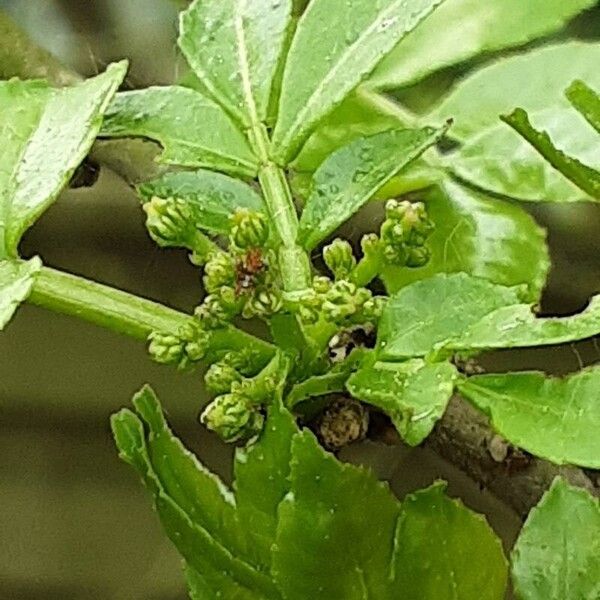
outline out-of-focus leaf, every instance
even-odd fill
[[[55,89],[41,82],[12,80],[0,83],[0,136],[3,140],[0,155],[0,257],[14,256],[22,235],[57,197],[89,150],[100,128],[103,114],[126,73],[127,62],[110,65],[105,73],[72,87]]]
[[[351,465],[341,463],[321,448],[310,431],[295,436],[292,445],[291,490],[279,507],[279,522],[273,562],[273,577],[288,600],[328,600],[338,598],[346,600],[393,597],[388,579],[392,559],[394,530],[400,507],[386,486],[378,482],[369,472]]]
[[[436,483],[430,487],[410,495],[404,500],[395,539],[395,552],[392,575],[395,579],[399,598],[406,600],[502,600],[505,596],[507,580],[507,562],[499,539],[483,517],[474,513],[457,500],[450,499],[444,494],[445,484]]]
[[[41,262],[38,258],[34,258],[26,262],[18,260],[0,260],[0,331],[7,325],[20,303],[26,300],[32,288],[36,274],[42,266]]]
[[[586,119],[596,130],[600,134],[600,95],[582,81],[577,80],[570,85],[566,92],[567,97],[571,103]]]
[[[595,5],[596,0],[497,0],[490,2],[483,2],[479,0],[448,0],[418,28],[404,39],[381,63],[370,78],[370,82],[375,88],[396,89],[412,83],[440,69],[465,61],[478,55],[520,45],[558,30],[569,20],[582,11]]]
[[[565,203],[591,199],[587,195],[557,171],[524,139],[516,132],[502,123],[498,123],[469,139],[459,151],[448,156],[446,165],[457,176],[473,185],[493,193],[525,201]],[[556,145],[571,156],[594,167],[600,167],[600,138],[572,108],[560,107],[539,111],[530,115],[535,126],[548,132]]]
[[[580,79],[595,87],[600,87],[600,71],[597,67],[600,61],[600,44],[571,41],[565,43],[537,48],[525,53],[500,60],[464,79],[427,118],[440,119],[455,118],[452,135],[463,140],[498,122],[498,115],[509,112],[517,105],[531,113],[551,107],[570,106],[563,92],[574,79]]]
[[[334,153],[322,163],[313,178],[312,190],[301,217],[298,235],[299,242],[307,249],[312,249],[363,206],[386,182],[404,167],[417,158],[444,135],[446,128],[436,129],[427,127],[422,129],[405,129],[388,131],[364,138],[359,138]]]
[[[257,171],[257,161],[245,138],[221,107],[195,90],[178,86],[164,86],[118,94],[107,112],[101,135],[107,137],[145,137],[159,142],[165,148],[159,160],[166,163],[191,167],[204,167],[253,177]]]
[[[532,126],[526,111],[517,108],[514,112],[501,118],[533,146],[542,157],[580,189],[594,199],[600,200],[600,172],[584,164],[577,159],[570,156],[555,146],[549,134],[545,131],[539,131]]]
[[[412,446],[420,444],[431,432],[435,424],[443,415],[453,391],[457,373],[456,369],[452,364],[445,362],[427,364],[419,358],[401,363],[391,363],[377,362],[372,366],[359,369],[347,382],[347,388],[354,397],[379,408],[389,415],[396,428],[406,443]]]
[[[391,296],[384,310],[378,330],[378,341],[379,355],[382,360],[398,360],[426,355],[439,345],[460,337],[464,331],[490,313],[504,306],[519,304],[523,289],[519,287],[504,287],[464,273],[439,274],[427,279],[413,283]]]
[[[528,372],[473,376],[459,385],[460,392],[475,406],[487,414],[494,429],[513,444],[535,455],[549,460],[557,464],[572,464],[593,468],[600,468],[600,437],[598,433],[600,426],[600,368],[594,367],[564,378],[550,378],[539,372]]]
[[[511,570],[516,597],[520,600],[541,600],[592,599],[600,597],[600,502],[585,490],[569,486],[562,478],[556,478],[549,491],[545,493],[539,504],[530,512],[512,553]]]
[[[154,197],[167,198],[176,198],[184,201],[190,209],[197,227],[215,233],[228,233],[231,228],[231,217],[238,207],[264,213],[264,205],[262,199],[252,187],[238,180],[219,173],[203,170],[193,172],[185,172],[167,173],[158,179],[138,185],[138,191],[146,202]]]
[[[246,127],[255,126],[267,119],[272,85],[285,43],[287,29],[291,22],[292,1],[286,0],[252,2],[247,0],[196,0],[181,16],[179,46],[207,94]]]
[[[428,278],[438,273],[464,272],[506,286],[526,284],[528,288],[527,300],[538,301],[545,283],[550,262],[545,241],[545,233],[526,212],[519,207],[474,191],[448,179],[444,179],[427,194],[424,200],[430,217],[436,226],[427,244],[431,251],[431,259],[424,267],[415,269],[387,266],[383,269],[382,278],[389,293],[393,293],[412,282]]]
[[[341,102],[394,46],[400,40],[413,29],[439,4],[441,0],[375,0],[358,4],[342,0],[313,0],[300,19],[288,56],[283,77],[278,119],[273,136],[273,154],[277,161],[285,165],[293,159],[317,124]]]

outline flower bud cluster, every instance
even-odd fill
[[[186,202],[180,199],[154,197],[142,206],[146,214],[146,226],[153,240],[162,247],[175,246],[185,246],[189,241],[195,230],[192,216]]]
[[[323,256],[325,263],[334,276],[336,280],[340,280],[347,279],[353,269],[356,265],[356,259],[353,253],[352,247],[348,241],[338,238],[330,244],[324,247],[323,252]]]
[[[177,334],[173,334],[155,331],[150,334],[148,340],[148,349],[151,356],[156,362],[163,364],[176,364],[181,370],[187,367],[192,363],[200,361],[205,355],[210,342],[208,333],[197,326],[191,324],[180,328]]]

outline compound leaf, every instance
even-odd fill
[[[54,89],[42,82],[13,80],[0,82],[0,133],[3,143],[0,153],[0,257],[16,255],[17,246],[23,234],[57,197],[89,150],[100,128],[102,116],[125,74],[127,62],[109,65],[105,73],[71,87]]]
[[[401,363],[376,362],[373,366],[362,368],[352,375],[347,383],[347,389],[353,396],[382,410],[389,416],[403,439],[410,446],[417,446],[430,434],[435,424],[443,415],[453,391],[457,373],[456,369],[452,364],[445,362],[427,364],[419,358]]]
[[[204,167],[247,176],[254,176],[257,171],[257,161],[244,136],[221,107],[197,91],[179,86],[155,87],[118,94],[107,112],[101,135],[107,137],[145,137],[159,142],[165,151],[158,158],[165,163],[190,167]]]
[[[536,600],[591,599],[600,597],[600,502],[584,490],[570,486],[561,478],[556,478],[537,506],[530,513],[513,550],[511,571],[516,597],[520,600]]]
[[[527,301],[537,302],[545,283],[550,263],[543,229],[537,225],[533,218],[519,206],[490,197],[445,178],[429,190],[424,198],[428,213],[436,228],[426,243],[431,252],[431,259],[424,267],[416,269],[403,268],[391,265],[385,266],[381,276],[389,294],[413,282],[429,278],[438,273],[464,272],[506,286],[526,284],[528,288]]]
[[[300,19],[288,56],[283,77],[278,119],[273,136],[273,156],[280,164],[287,164],[297,155],[300,148],[317,124],[341,102],[394,46],[401,38],[414,29],[442,0],[375,0],[358,4],[342,0],[313,0]]]
[[[594,367],[563,378],[550,378],[539,372],[529,372],[474,376],[459,385],[460,392],[475,406],[487,414],[495,430],[512,443],[539,457],[545,458],[557,464],[572,464],[593,468],[600,468],[600,437],[598,431],[600,424],[600,368]]]
[[[419,129],[403,129],[387,131],[368,137],[357,139],[335,152],[323,162],[313,177],[312,190],[301,217],[298,235],[299,242],[307,249],[312,249],[363,206],[377,191],[399,171],[421,155],[425,150],[434,144],[444,135],[446,128],[437,129],[429,128]]]
[[[200,170],[195,172],[180,172],[168,173],[155,180],[141,184],[137,188],[140,195],[144,201],[150,201],[153,197],[166,198],[176,198],[185,202],[190,210],[197,227],[210,232],[227,234],[231,227],[231,217],[237,209],[242,208],[257,212],[264,212],[263,200],[251,186],[241,181],[216,172]]]
[[[290,0],[266,0],[258,2],[250,0],[196,0],[181,16],[179,46],[207,94],[222,106],[244,126],[249,127],[265,121],[268,114],[273,82],[285,43],[293,6]]]
[[[0,331],[7,325],[20,303],[27,299],[30,293],[37,273],[41,267],[41,262],[38,258],[34,258],[26,262],[18,260],[0,260]]]
[[[443,599],[478,600],[503,600],[507,581],[507,562],[499,539],[483,517],[466,508],[460,501],[450,499],[444,494],[445,484],[437,483],[430,487],[410,495],[404,500],[396,534],[393,573],[402,600],[439,600]]]

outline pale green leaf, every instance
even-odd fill
[[[378,332],[378,346],[381,360],[396,360],[427,355],[434,347],[460,337],[466,329],[499,308],[520,303],[522,288],[501,286],[480,278],[470,276],[464,273],[439,274],[427,279],[413,283],[391,296],[383,312]]]
[[[449,343],[447,347],[454,350],[476,350],[512,348],[562,344],[593,337],[600,334],[600,296],[595,296],[583,312],[568,317],[538,318],[533,311],[531,305],[523,304],[501,308],[487,315],[467,329],[464,334]]]
[[[291,21],[292,4],[290,0],[196,0],[181,16],[179,46],[203,87],[210,96],[246,127],[254,126],[266,120],[269,108],[272,86],[285,44],[287,31]]]
[[[369,2],[353,3],[346,0],[313,0],[300,19],[288,56],[283,78],[278,120],[273,135],[273,155],[280,163],[286,164],[292,160],[317,124],[341,102],[394,46],[400,40],[413,29],[439,4],[441,0],[373,0]]]
[[[453,135],[463,140],[476,133],[496,123],[499,115],[510,111],[517,105],[531,113],[550,107],[570,106],[563,92],[574,79],[580,79],[594,87],[600,87],[600,71],[597,67],[600,62],[600,44],[572,41],[533,49],[526,53],[505,58],[479,70],[459,83],[428,118],[439,119],[454,118]]]
[[[501,116],[502,120],[509,125],[535,148],[540,155],[557,170],[584,192],[594,199],[600,200],[600,172],[584,164],[577,159],[570,156],[555,146],[547,131],[539,131],[532,126],[526,111],[519,108],[509,115]]]
[[[569,87],[566,92],[567,97],[571,103],[584,117],[594,128],[600,134],[600,95],[588,86],[583,81],[574,81]]]
[[[298,240],[306,249],[312,249],[363,206],[377,191],[399,171],[419,156],[444,135],[446,129],[423,128],[418,130],[408,129],[393,130],[358,139],[337,151],[324,161],[314,175],[311,194],[305,206],[299,225]]]
[[[427,193],[424,199],[428,213],[436,228],[426,243],[431,251],[431,259],[424,267],[416,269],[403,268],[389,265],[384,268],[382,278],[389,293],[393,293],[412,282],[428,278],[438,273],[465,272],[505,286],[524,284],[528,286],[527,300],[538,301],[545,283],[550,262],[545,241],[545,233],[526,212],[516,205],[486,196],[446,178]]]
[[[110,65],[105,73],[72,87],[54,89],[41,82],[12,80],[0,83],[0,136],[2,143],[0,154],[0,258],[7,255],[14,256],[22,235],[57,197],[89,150],[100,128],[103,114],[126,72],[127,62]]]
[[[530,144],[511,128],[499,123],[470,138],[459,151],[448,156],[446,163],[456,176],[492,193],[526,201],[567,203],[590,199],[590,197],[567,179],[539,154]],[[570,107],[557,107],[532,113],[531,118],[535,126],[548,132],[556,146],[574,158],[593,167],[600,168],[600,138],[581,116]]]
[[[184,201],[189,208],[197,227],[215,233],[228,233],[231,228],[231,217],[237,209],[243,208],[256,212],[264,212],[264,205],[262,199],[252,187],[238,180],[219,173],[203,170],[193,172],[185,172],[167,173],[158,179],[139,185],[137,189],[143,200],[148,201],[154,197],[165,198],[176,198]]]
[[[511,571],[517,600],[592,600],[600,598],[600,502],[585,490],[569,486],[562,478],[557,478],[537,506],[530,513],[513,550]]]
[[[391,599],[399,597],[391,592],[388,576],[392,559],[394,530],[400,507],[387,487],[377,481],[372,474],[354,466],[341,463],[321,448],[312,434],[306,431],[294,437],[292,448],[291,490],[279,507],[279,523],[273,561],[273,575],[285,598],[291,600],[325,600],[340,599],[349,600],[371,598]]]
[[[222,108],[197,91],[179,86],[164,86],[118,94],[107,112],[101,135],[107,137],[145,137],[159,142],[165,151],[158,157],[164,163],[193,167],[202,167],[254,177],[257,171],[257,161],[245,138]]]
[[[473,0],[447,0],[431,17],[401,42],[381,63],[370,78],[370,83],[376,88],[389,89],[400,88],[415,82],[440,69],[465,61],[482,54],[522,45],[535,39],[561,29],[566,22],[582,11],[595,5],[596,0],[495,0],[491,1]]]
[[[399,593],[397,597],[408,600],[504,600],[507,582],[507,563],[500,540],[483,517],[472,512],[459,501],[450,499],[444,494],[445,484],[436,483],[430,487],[410,495],[404,500],[396,534],[393,573]]]
[[[474,376],[459,385],[460,392],[475,406],[487,414],[494,429],[513,444],[535,455],[549,460],[557,464],[572,464],[593,468],[600,467],[600,379],[600,367],[594,367],[563,378],[550,378],[539,372],[529,372]]]
[[[420,444],[431,432],[435,424],[443,415],[453,391],[457,373],[456,369],[452,364],[445,362],[427,364],[419,358],[401,363],[376,362],[373,366],[359,369],[347,382],[347,389],[356,398],[377,407],[389,415],[396,428],[405,442],[413,447]]]
[[[26,262],[18,260],[0,260],[0,331],[7,325],[20,303],[27,299],[33,286],[36,274],[41,268],[41,262],[38,258],[34,258]]]

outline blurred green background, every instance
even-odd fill
[[[108,416],[126,403],[143,382],[151,382],[161,397],[175,429],[209,466],[229,479],[231,451],[196,423],[203,400],[200,374],[184,375],[149,362],[143,345],[77,321],[25,305],[0,339],[0,599],[168,600],[185,597],[179,560],[161,531],[147,497],[132,471],[117,459],[108,428]],[[200,279],[183,252],[158,250],[147,237],[136,197],[124,181],[108,169],[103,169],[94,187],[68,190],[29,233],[22,247],[24,255],[40,254],[47,263],[188,310],[199,302]],[[164,0],[0,0],[0,8],[8,12],[35,40],[81,74],[93,75],[112,61],[126,56],[132,61],[127,86],[134,88],[177,80],[181,70],[175,46],[177,3]],[[567,313],[581,308],[591,294],[600,290],[600,211],[598,206],[536,207],[535,216],[549,228],[554,267],[543,307],[551,313]],[[451,466],[424,451],[380,447],[367,443],[346,451],[346,458],[372,464],[400,495],[440,477],[450,480],[450,492],[463,497],[468,505],[484,512],[509,546],[520,525],[515,515]],[[592,340],[579,346],[494,355],[487,359],[497,370],[514,367],[566,372],[600,358],[597,346]],[[400,95],[414,108],[430,102],[455,79],[474,64],[445,72]],[[600,31],[600,8],[577,19],[562,35],[594,36]],[[358,232],[370,218],[363,213],[353,229]]]

